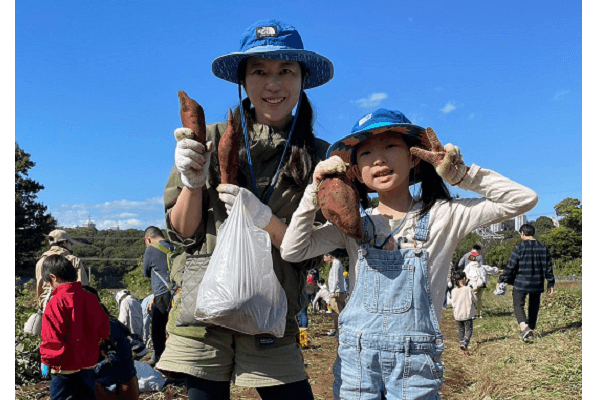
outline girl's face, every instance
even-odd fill
[[[365,141],[358,145],[356,152],[356,159],[357,163],[355,172],[360,182],[365,184],[369,188],[378,192],[387,192],[401,188],[404,184],[408,188],[410,171],[413,166],[413,161],[414,157],[410,154],[409,149],[400,134],[389,131],[374,135]]]
[[[294,61],[254,58],[250,58],[247,63],[244,88],[251,102],[255,107],[257,123],[268,125],[277,128],[284,128],[292,118],[292,111],[298,101],[301,88],[302,72],[299,63]]]

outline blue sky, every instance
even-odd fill
[[[173,130],[180,126],[177,90],[184,90],[204,107],[207,122],[224,121],[227,109],[237,104],[237,86],[212,76],[211,63],[214,58],[238,50],[240,33],[259,19],[278,18],[297,27],[307,48],[328,57],[334,64],[335,76],[327,85],[306,91],[317,113],[316,135],[330,142],[346,134],[362,115],[381,107],[403,111],[415,124],[433,127],[442,142],[459,145],[466,161],[494,170],[536,190],[541,200],[527,217],[554,216],[554,206],[565,197],[582,198],[582,10],[580,2],[548,1],[457,2],[437,1],[329,1],[325,2],[237,1],[44,1],[19,0],[15,5],[15,139],[36,164],[29,176],[46,186],[38,197],[64,227],[84,223],[90,215],[99,228],[114,227],[143,229],[149,225],[164,226],[161,194],[173,163],[174,145]],[[475,195],[452,187],[452,192],[468,198]]]

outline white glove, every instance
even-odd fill
[[[436,168],[436,172],[447,182],[452,185],[455,185],[463,179],[467,172],[467,168],[465,164],[459,147],[449,143],[444,146],[446,153],[441,163]]]
[[[174,133],[177,143],[175,151],[175,162],[176,168],[180,171],[182,183],[188,188],[193,189],[204,186],[206,183],[210,162],[210,156],[214,149],[211,141],[207,142],[205,146],[197,141],[193,140],[194,135],[192,130],[187,128],[177,128]]]
[[[220,200],[224,202],[228,213],[230,212],[237,196],[240,195],[243,203],[252,219],[255,226],[263,230],[270,222],[272,215],[271,209],[260,201],[253,193],[246,189],[232,184],[220,184],[216,189],[219,193]]]
[[[437,173],[448,183],[454,186],[460,183],[466,175],[468,170],[463,160],[459,147],[449,143],[443,146],[441,144],[432,128],[428,127],[426,131],[427,136],[431,145],[431,150],[428,151],[415,147],[410,148],[410,153],[429,163],[435,167]]]
[[[345,162],[338,156],[333,156],[325,160],[321,161],[316,165],[315,170],[313,174],[313,182],[311,186],[313,201],[314,205],[318,205],[317,196],[317,192],[319,189],[321,183],[326,176],[333,175],[343,174],[347,171],[347,166]]]

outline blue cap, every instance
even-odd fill
[[[392,131],[401,134],[409,147],[418,147],[430,150],[431,147],[424,128],[412,124],[410,120],[401,112],[382,108],[362,116],[352,129],[350,135],[346,136],[332,144],[328,149],[327,153],[327,157],[337,155],[345,162],[351,165],[356,164],[356,149],[357,145],[374,135],[388,131]],[[411,169],[411,183],[417,183],[413,181],[413,172]],[[419,173],[418,163],[416,173]]]
[[[244,31],[240,40],[240,50],[217,58],[212,62],[212,70],[215,76],[228,81],[239,84],[238,75],[238,69],[239,63],[251,57],[287,60],[300,62],[309,74],[304,84],[304,88],[308,89],[319,86],[329,81],[333,76],[333,65],[330,60],[314,52],[305,50],[301,37],[296,28],[279,20],[271,19],[256,22]]]

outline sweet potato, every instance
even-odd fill
[[[240,132],[234,129],[233,124],[233,118],[231,110],[229,110],[228,119],[228,125],[224,133],[220,138],[218,148],[218,157],[221,175],[221,183],[238,185],[237,176],[239,164],[239,154]]]
[[[360,215],[360,201],[358,192],[356,188],[350,181],[346,174],[342,175],[335,175],[326,177],[322,182],[317,193],[317,198],[323,214],[325,218],[339,228],[342,232],[351,237],[358,240],[363,239],[363,230]]]
[[[180,102],[180,114],[183,127],[191,129],[194,133],[194,139],[204,145],[206,141],[206,135],[205,116],[202,107],[194,100],[188,97],[184,91],[178,91],[178,95]]]

